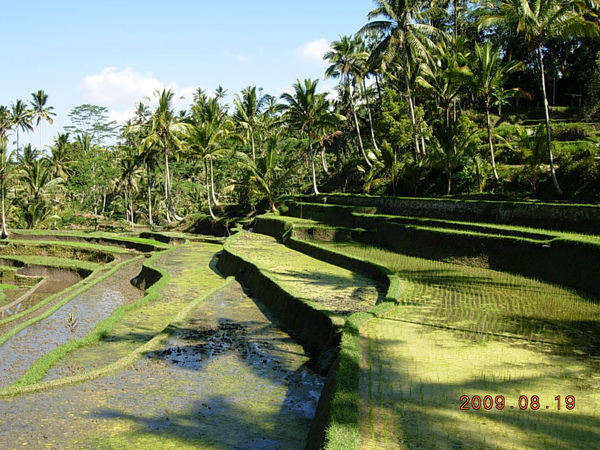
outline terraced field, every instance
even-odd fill
[[[438,261],[416,257],[355,240],[373,239],[362,230],[333,226],[313,220],[268,216],[257,221],[254,232],[240,232],[222,243],[181,234],[148,234],[145,238],[66,234],[42,236],[22,234],[1,248],[5,318],[0,320],[1,414],[0,434],[7,449],[26,446],[60,448],[397,448],[500,449],[561,448],[590,449],[600,443],[600,301],[594,294],[480,266],[483,258]],[[544,231],[500,228],[499,236],[543,242]],[[464,232],[488,237],[496,231],[491,224],[483,235],[475,224]],[[574,234],[568,239],[594,246],[593,241]],[[45,292],[57,278],[66,284]]]
[[[249,297],[233,279],[224,279],[215,268],[215,254],[222,248],[219,244],[190,241],[173,247],[146,240],[140,243],[163,248],[144,262],[137,257],[100,265],[84,280],[72,286],[71,294],[58,293],[35,310],[21,313],[29,320],[17,324],[18,318],[5,322],[7,332],[2,337],[6,364],[1,376],[5,388],[0,390],[0,411],[5,419],[0,426],[3,447],[104,448],[303,448],[323,384],[322,378],[306,367],[310,357],[301,346],[285,332],[275,317],[266,308]],[[109,292],[114,292],[128,300],[122,305],[111,304]],[[112,312],[106,319],[97,310],[99,305]],[[129,284],[132,278],[146,289],[145,293]]]
[[[539,266],[555,268],[538,272],[556,278],[560,267],[566,275],[572,273],[571,260],[597,280],[597,266],[589,256],[596,253],[597,236],[506,226],[367,214],[360,208],[304,204],[302,220],[288,232],[290,245],[330,260],[340,260],[341,256],[378,265],[385,273],[399,278],[400,286],[389,308],[374,312],[375,317],[360,321],[358,362],[357,439],[354,446],[361,448],[579,448],[595,448],[600,440],[600,300],[597,295],[488,268],[494,264],[510,269],[512,255],[514,272],[532,272],[519,261],[536,259],[525,253],[514,253],[519,247],[524,251],[557,247],[556,253],[564,253],[564,259],[537,259]],[[598,288],[579,273],[573,284]],[[338,227],[343,220],[350,224],[360,223],[370,229]],[[405,249],[412,254],[428,254],[431,259],[408,256],[399,249]],[[343,438],[333,437],[334,445],[344,447]],[[513,249],[513,254],[503,253],[502,244]],[[319,223],[306,223],[307,219],[323,220]],[[392,247],[386,250],[368,242]],[[381,237],[384,232],[398,234]]]

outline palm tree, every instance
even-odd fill
[[[9,174],[11,156],[7,149],[7,141],[6,137],[0,134],[0,182],[1,222],[0,239],[6,239],[8,236],[8,232],[6,226],[5,202],[6,192],[6,185]],[[0,126],[1,124],[1,113],[0,115]]]
[[[513,60],[503,63],[499,47],[489,42],[482,44],[475,43],[474,54],[474,60],[471,68],[462,68],[462,74],[466,75],[465,84],[468,91],[482,99],[485,105],[488,143],[494,176],[497,181],[499,178],[496,166],[494,147],[492,136],[493,126],[491,122],[490,111],[490,107],[499,94],[503,99],[511,95],[516,95],[522,91],[517,88],[509,90],[504,89],[504,86],[510,76],[517,71],[524,69],[525,65],[521,61]]]
[[[250,141],[251,147],[252,160],[256,162],[255,139],[255,134],[261,123],[261,115],[265,108],[269,96],[262,94],[262,89],[258,89],[254,86],[248,86],[241,91],[241,96],[237,94],[234,95],[234,104],[236,109],[234,115],[234,119],[242,129],[244,129]]]
[[[233,138],[240,139],[241,137],[231,132],[234,125],[233,121],[228,117],[220,105],[216,97],[211,98],[201,97],[192,107],[193,124],[188,132],[188,146],[191,155],[202,159],[204,167],[206,184],[208,206],[211,217],[215,218],[211,205],[211,197],[215,207],[219,205],[215,194],[213,164],[214,160],[229,150],[228,142]]]
[[[69,132],[66,133],[58,133],[54,139],[54,144],[50,150],[50,154],[46,157],[50,164],[53,176],[62,178],[66,183],[73,170],[69,167],[70,160],[69,151],[70,142],[69,144]]]
[[[360,148],[362,154],[368,166],[370,167],[373,165],[367,156],[362,139],[355,105],[353,97],[353,91],[352,87],[356,80],[356,74],[360,72],[368,57],[368,53],[358,50],[363,40],[359,37],[353,38],[347,35],[341,37],[339,41],[333,41],[331,44],[331,50],[325,53],[323,59],[328,61],[332,64],[326,69],[325,76],[328,78],[339,78],[348,96],[349,101],[355,125]]]
[[[433,26],[424,22],[424,18],[435,10],[426,8],[431,3],[424,0],[375,0],[376,8],[367,15],[369,20],[379,18],[364,25],[359,32],[369,34],[379,34],[385,37],[371,53],[370,60],[380,62],[383,69],[394,64],[398,57],[404,85],[402,90],[406,94],[413,131],[415,150],[417,155],[424,156],[425,152],[419,138],[419,126],[417,122],[413,92],[413,86],[420,63],[428,59],[434,48],[432,37],[440,34],[439,30]]]
[[[308,139],[308,152],[311,163],[311,169],[313,188],[314,194],[319,194],[316,177],[315,158],[315,154],[313,150],[313,140],[315,136],[315,132],[329,125],[337,125],[341,119],[340,116],[329,111],[329,103],[326,98],[326,94],[316,92],[318,80],[305,79],[302,83],[298,80],[293,86],[294,94],[285,93],[280,96],[287,104],[282,105],[281,108],[284,112],[284,118],[290,126],[294,127],[299,130],[301,134],[306,135]]]
[[[559,196],[563,193],[556,177],[552,148],[550,114],[546,85],[543,52],[543,48],[551,38],[567,38],[583,36],[596,37],[600,34],[596,23],[586,20],[583,11],[583,2],[576,0],[502,0],[494,14],[486,16],[480,21],[480,28],[498,24],[507,26],[514,34],[520,37],[523,43],[536,51],[537,58],[540,71],[540,83],[542,90],[546,127],[546,137],[552,178],[555,189]]]
[[[265,197],[269,205],[269,211],[274,212],[278,211],[274,201],[278,191],[281,192],[282,187],[289,181],[291,173],[295,170],[294,164],[289,164],[285,167],[281,167],[278,160],[279,156],[278,148],[280,144],[280,136],[277,134],[272,134],[267,140],[263,156],[254,161],[244,154],[240,155],[240,165],[250,171],[249,185]]]
[[[38,126],[40,131],[40,143],[39,148],[42,148],[42,126],[43,120],[53,125],[53,117],[57,114],[53,112],[54,107],[50,106],[46,106],[48,96],[43,90],[39,90],[32,94],[32,101],[30,101],[33,108],[33,117],[36,121],[36,126]]]
[[[17,151],[16,156],[17,161],[20,166],[24,168],[31,167],[41,156],[41,152],[37,149],[32,147],[31,144],[26,144],[21,151]]]
[[[465,154],[475,148],[476,144],[474,137],[478,130],[466,116],[460,116],[458,120],[450,122],[448,125],[441,123],[434,127],[434,136],[436,140],[436,152],[432,155],[435,161],[446,175],[447,179],[447,194],[450,195],[452,188],[452,178],[454,170],[459,167]]]
[[[524,161],[527,169],[527,176],[532,188],[532,195],[537,195],[538,184],[540,173],[540,166],[544,158],[546,149],[546,143],[545,130],[544,125],[540,123],[535,131],[529,128],[518,127],[517,132],[518,139],[516,144],[518,149],[522,151]]]
[[[134,192],[138,190],[138,179],[140,178],[142,171],[138,164],[138,158],[130,151],[120,159],[120,168],[121,173],[119,181],[119,188],[122,189],[126,206],[126,218],[131,224],[132,231],[135,231],[133,196]]]
[[[155,146],[159,147],[163,154],[164,158],[164,192],[166,207],[166,217],[167,223],[171,223],[169,212],[175,220],[182,220],[183,218],[177,215],[174,208],[172,193],[171,176],[169,168],[169,160],[172,155],[183,146],[181,140],[189,131],[190,125],[183,122],[177,121],[176,116],[172,108],[172,101],[175,93],[170,89],[164,89],[161,91],[155,91],[154,94],[158,99],[158,106],[147,123],[140,125],[145,128],[144,132],[146,136],[141,143],[140,154],[144,153],[149,147]],[[140,131],[138,126],[134,126],[134,131]]]
[[[16,102],[11,105],[11,121],[16,132],[17,142],[16,140],[17,147],[16,145],[17,151],[20,149],[19,143],[19,130],[27,132],[34,130],[31,124],[32,118],[32,111],[26,108],[26,104],[23,100],[17,99]]]

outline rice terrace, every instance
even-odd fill
[[[593,448],[599,443],[600,381],[600,285],[595,274],[600,237],[569,229],[543,229],[508,224],[528,220],[527,204],[514,208],[504,224],[444,220],[443,211],[469,215],[481,202],[326,195],[289,200],[288,215],[260,215],[226,238],[170,231],[137,234],[84,231],[15,231],[0,248],[2,265],[1,377],[2,447],[9,448],[342,448]],[[585,226],[584,215],[595,221],[598,207],[581,207],[577,226]],[[551,214],[560,206],[538,204],[535,217]],[[548,260],[533,267],[528,263],[538,250],[547,254]],[[416,214],[411,216],[394,215],[396,207]],[[488,214],[503,207],[488,202]]]
[[[0,80],[0,449],[413,450],[600,450],[600,1],[567,0],[496,0],[475,2],[404,0],[269,2],[104,2],[4,2],[5,67]]]

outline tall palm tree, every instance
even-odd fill
[[[492,136],[493,126],[490,115],[490,108],[497,95],[501,95],[503,99],[511,95],[516,95],[522,91],[518,88],[507,90],[504,88],[505,84],[510,76],[517,71],[523,70],[525,66],[522,62],[515,60],[503,62],[499,47],[489,42],[481,44],[476,43],[473,54],[474,58],[470,68],[466,67],[462,68],[460,74],[466,76],[462,78],[464,79],[467,90],[483,100],[485,106],[486,112],[487,135],[493,171],[495,179],[499,179],[496,165],[494,148]]]
[[[27,109],[25,102],[23,100],[17,99],[16,102],[11,105],[11,119],[13,127],[16,132],[16,136],[17,140],[16,142],[17,146],[16,147],[18,152],[20,147],[19,142],[19,130],[23,131],[28,132],[33,130],[32,121],[32,110]]]
[[[523,43],[536,51],[538,61],[544,108],[546,127],[547,148],[549,156],[552,179],[557,194],[561,196],[563,192],[556,177],[552,147],[550,116],[550,112],[546,86],[543,49],[547,42],[553,38],[567,38],[583,36],[596,37],[600,34],[596,23],[586,20],[584,13],[584,3],[578,0],[502,0],[494,12],[482,18],[480,22],[480,27],[486,27],[496,25],[504,25],[520,38]]]
[[[432,37],[440,35],[440,31],[424,20],[427,16],[435,12],[435,8],[428,8],[432,3],[425,0],[375,0],[376,8],[367,14],[368,20],[375,19],[363,26],[359,32],[368,34],[379,33],[384,37],[371,54],[370,59],[379,61],[384,70],[395,63],[399,57],[401,76],[404,82],[403,91],[406,95],[413,132],[415,151],[417,155],[424,156],[425,150],[420,142],[420,132],[416,117],[413,87],[420,63],[428,59],[434,48]]]
[[[32,93],[32,101],[30,101],[33,109],[33,118],[36,122],[36,126],[38,126],[40,131],[40,143],[39,148],[42,149],[42,125],[44,121],[48,122],[49,124],[53,124],[53,117],[57,115],[53,111],[54,108],[51,106],[46,106],[48,96],[42,89]]]
[[[247,136],[250,141],[251,147],[252,160],[256,162],[255,139],[255,134],[261,123],[261,116],[267,103],[268,97],[262,93],[262,89],[258,89],[254,86],[249,86],[241,90],[241,96],[236,93],[234,97],[235,112],[233,117],[240,127],[245,130]]]
[[[281,108],[284,112],[284,118],[289,125],[295,128],[308,138],[308,153],[310,158],[313,188],[314,194],[319,194],[316,177],[315,158],[315,153],[313,150],[313,140],[315,137],[315,132],[327,126],[328,124],[335,125],[339,123],[342,118],[338,115],[329,111],[329,104],[324,93],[316,93],[318,80],[305,79],[302,83],[298,80],[293,84],[294,94],[286,93],[282,94],[280,98],[288,104],[282,104]]]
[[[171,89],[164,89],[161,91],[155,91],[154,94],[158,101],[158,105],[148,122],[142,125],[145,129],[145,133],[146,137],[141,141],[140,153],[144,153],[146,149],[153,146],[157,146],[161,149],[164,159],[164,192],[166,207],[166,221],[171,224],[170,213],[176,221],[184,219],[177,215],[175,211],[172,195],[172,183],[169,165],[170,158],[182,147],[182,143],[181,139],[187,134],[190,128],[189,124],[178,121],[172,107],[172,101],[175,94]]]
[[[367,156],[362,139],[356,110],[356,106],[353,97],[353,85],[356,81],[357,75],[365,64],[368,57],[367,53],[361,49],[362,39],[358,36],[354,38],[346,35],[341,37],[339,41],[333,41],[331,44],[331,50],[324,54],[323,59],[330,62],[330,66],[326,69],[325,76],[328,78],[339,78],[348,96],[349,101],[355,125],[358,140],[361,152],[368,166],[370,167],[373,165]]]
[[[10,167],[11,156],[7,148],[7,137],[0,135],[0,190],[1,222],[0,239],[6,239],[8,236],[8,232],[6,226],[6,215],[5,210],[6,184],[8,179]],[[0,112],[0,128],[1,126],[1,118],[2,114]]]
[[[211,199],[215,206],[219,205],[215,193],[213,166],[214,160],[229,150],[231,139],[242,139],[239,135],[232,133],[234,122],[226,114],[216,97],[208,98],[202,97],[192,107],[192,113],[193,123],[188,133],[188,147],[191,155],[203,159],[208,206],[211,217],[215,218],[211,205]]]

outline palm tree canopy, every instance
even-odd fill
[[[32,94],[32,101],[30,102],[32,106],[34,111],[33,115],[36,120],[36,125],[39,126],[42,121],[46,121],[50,124],[53,124],[53,120],[52,118],[57,114],[53,112],[54,107],[50,106],[46,106],[48,96],[43,90],[39,90]]]
[[[586,19],[582,12],[586,10],[584,2],[577,0],[566,1],[554,0],[503,0],[491,14],[483,17],[479,22],[479,27],[483,28],[498,25],[504,25],[508,27],[521,37],[525,43],[534,47],[543,46],[550,38],[561,38],[565,39],[584,36],[591,37],[599,37],[599,33],[597,24]]]
[[[476,43],[473,54],[473,60],[469,67],[465,66],[459,69],[456,74],[464,81],[470,92],[483,99],[487,107],[489,107],[495,95],[504,90],[504,86],[512,74],[525,68],[525,64],[521,61],[513,60],[507,62],[503,62],[501,53],[498,46],[490,42],[486,42],[482,44]],[[523,91],[519,89],[512,89],[513,94]]]
[[[334,41],[330,44],[331,49],[323,55],[323,59],[330,62],[330,66],[326,69],[325,76],[328,78],[342,78],[342,82],[349,83],[350,76],[355,78],[365,65],[369,55],[364,49],[362,38],[359,36],[354,37],[345,35],[340,37],[340,40]]]
[[[339,115],[329,111],[330,106],[325,93],[316,93],[318,80],[306,79],[301,83],[298,79],[293,86],[294,94],[284,93],[279,97],[288,104],[281,105],[286,121],[292,126],[298,129],[302,133],[306,133],[310,138],[314,137],[314,132],[324,126],[337,124],[341,119]]]
[[[375,0],[376,8],[367,14],[367,18],[372,21],[363,26],[359,32],[364,34],[379,33],[384,36],[381,41],[372,52],[370,59],[379,60],[384,69],[397,57],[399,52],[403,54],[403,60],[412,62],[420,60],[427,60],[434,46],[432,37],[440,35],[440,30],[426,22],[427,18],[443,14],[442,10],[436,7],[428,7],[431,3],[421,0]]]

